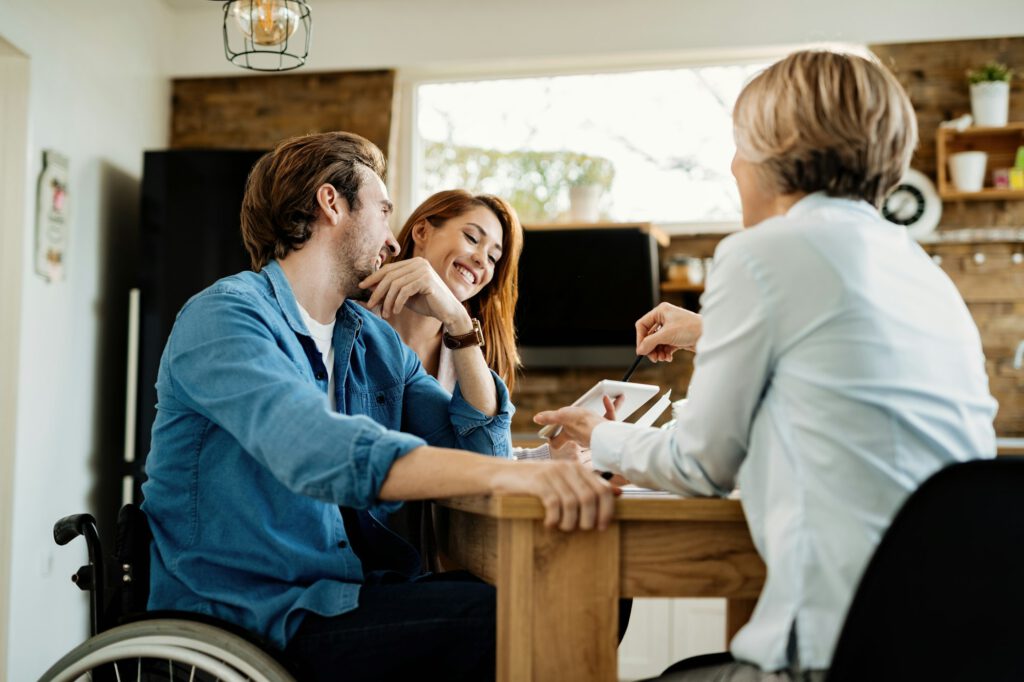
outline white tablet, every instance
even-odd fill
[[[616,412],[618,422],[628,417],[640,407],[648,401],[660,390],[658,386],[610,380],[602,380],[590,389],[572,404],[571,406],[582,407],[602,416],[606,412],[602,399],[606,396],[614,400],[619,396],[623,396],[623,400]],[[559,429],[556,425],[549,425],[544,427],[539,431],[539,435],[544,438],[554,437]]]

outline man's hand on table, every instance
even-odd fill
[[[541,462],[521,462],[512,467],[504,467],[495,473],[491,483],[494,492],[530,494],[539,498],[545,510],[544,524],[550,528],[557,527],[562,531],[599,529],[604,530],[609,526],[614,510],[614,499],[621,491],[594,473],[590,467],[571,461],[545,461]]]

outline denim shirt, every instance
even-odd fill
[[[423,444],[460,448],[503,457],[510,456],[510,420],[513,409],[503,382],[494,374],[499,410],[490,418],[468,404],[457,390],[452,396],[424,371],[417,357],[386,322],[349,300],[338,310],[333,338],[337,413],[329,410],[327,373],[280,265],[273,261],[259,273],[247,272],[222,279],[187,302],[178,316],[162,356],[157,381],[158,406],[146,468],[143,506],[153,532],[149,609],[178,609],[212,615],[257,632],[283,649],[307,611],[330,617],[356,608],[365,570],[388,562],[353,553],[352,543],[387,544],[381,551],[401,554],[400,540],[379,524],[382,515],[400,505],[380,503],[379,492],[394,460]],[[345,527],[338,505],[360,510],[360,531]]]

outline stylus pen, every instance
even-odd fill
[[[638,355],[636,359],[628,370],[623,377],[622,382],[628,382],[635,371],[638,367],[641,362],[646,356]]]

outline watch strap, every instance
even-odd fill
[[[485,347],[485,342],[481,327],[478,319],[472,317],[472,330],[466,334],[456,335],[451,335],[445,330],[442,334],[442,340],[445,347],[454,350],[474,346]]]

